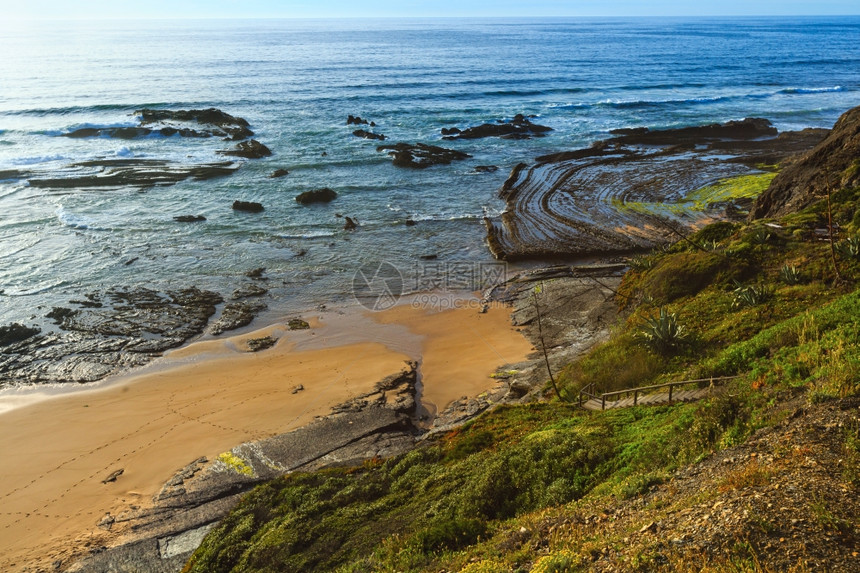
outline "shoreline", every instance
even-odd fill
[[[26,569],[82,557],[87,550],[107,544],[119,534],[97,526],[104,516],[119,516],[146,506],[177,470],[201,455],[210,460],[240,444],[289,432],[330,413],[333,407],[371,390],[375,384],[418,356],[425,411],[440,411],[461,396],[473,397],[497,384],[490,376],[499,366],[524,360],[533,349],[530,343],[510,325],[511,309],[494,306],[485,315],[469,308],[432,312],[405,304],[380,313],[356,312],[352,309],[331,309],[305,317],[313,328],[291,331],[282,323],[221,340],[203,340],[175,350],[141,370],[80,389],[32,393],[28,404],[25,395],[5,396],[7,404],[17,398],[18,404],[0,413],[0,423],[8,443],[5,454],[16,461],[14,467],[4,471],[4,511],[0,513],[2,565]],[[255,353],[246,351],[247,340],[262,336],[278,337],[275,347]],[[455,366],[460,385],[444,381]],[[484,340],[484,350],[468,340]],[[120,469],[122,473],[111,482],[108,478]]]

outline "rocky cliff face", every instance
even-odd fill
[[[769,187],[757,200],[751,213],[751,219],[781,216],[801,209],[827,193],[828,180],[833,190],[860,185],[860,107],[855,107],[842,115],[836,123],[828,136],[812,150],[791,161],[773,181]]]

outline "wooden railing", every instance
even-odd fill
[[[668,388],[668,402],[671,403],[673,399],[673,391],[675,387],[696,383],[696,385],[707,381],[711,385],[732,379],[738,378],[738,376],[723,376],[691,380],[679,381],[655,385],[643,386],[622,390],[597,394],[593,392],[594,383],[589,384],[579,391],[579,404],[581,408],[584,403],[590,399],[596,399],[601,401],[601,409],[605,409],[607,398],[633,394],[633,406],[638,404],[639,393],[650,393],[655,390]]]

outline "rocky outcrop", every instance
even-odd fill
[[[175,122],[185,123],[190,122],[210,126],[210,135],[225,137],[235,140],[245,139],[254,135],[245,119],[228,114],[216,108],[185,110],[158,110],[145,108],[134,112],[141,117],[141,125],[149,125],[154,123]]]
[[[182,215],[180,216],[175,216],[174,220],[178,222],[186,223],[203,222],[207,220],[205,216],[199,215]]]
[[[528,139],[534,137],[542,137],[553,128],[532,123],[529,119],[518,113],[512,120],[485,124],[463,130],[456,128],[448,128],[442,130],[443,139],[449,140],[462,139],[474,139],[490,137],[499,137],[505,139]]]
[[[354,136],[366,139],[375,140],[379,140],[381,141],[386,139],[385,135],[373,133],[365,130],[360,129],[352,132]]]
[[[647,128],[640,128],[612,131],[618,136],[607,140],[609,144],[637,145],[677,145],[685,143],[693,143],[698,144],[712,140],[746,140],[776,136],[778,132],[769,120],[761,118],[748,118],[738,121],[731,121],[721,124],[712,124],[672,129],[656,130],[651,130]]]
[[[254,300],[252,301],[245,301],[231,302],[226,304],[218,320],[210,327],[210,333],[216,336],[228,331],[234,330],[249,325],[259,312],[267,308],[267,305],[263,301]]]
[[[358,116],[349,115],[346,122],[347,125],[369,125],[371,128],[376,126],[375,122],[369,121]]]
[[[273,173],[269,175],[269,178],[280,178],[285,176],[289,174],[289,171],[285,169],[278,169],[273,172]]]
[[[453,161],[466,159],[472,156],[463,152],[420,143],[413,144],[403,143],[398,143],[393,145],[378,146],[376,151],[388,151],[393,160],[394,166],[417,169],[422,169],[437,165],[447,165]]]
[[[748,119],[727,124],[654,131],[643,128],[624,131],[613,138],[596,143],[588,148],[557,153],[538,157],[535,165],[517,165],[498,193],[508,204],[499,218],[485,218],[488,246],[497,258],[511,260],[566,255],[580,256],[634,252],[677,240],[679,234],[744,207],[740,203],[704,205],[684,202],[688,194],[722,179],[755,172],[755,163],[763,158],[784,159],[803,147],[816,144],[816,133],[772,137],[776,131],[767,120]]]
[[[307,205],[315,203],[327,203],[332,201],[337,198],[337,193],[333,190],[329,188],[318,189],[304,192],[295,197],[296,202],[303,205]]]
[[[251,202],[245,201],[237,200],[232,203],[232,209],[236,211],[252,213],[259,213],[264,211],[264,206],[257,202]]]
[[[0,330],[6,345],[0,346],[0,386],[15,384],[73,382],[90,382],[146,363],[164,351],[179,346],[202,332],[222,299],[220,294],[191,287],[186,289],[164,292],[143,288],[119,289],[90,293],[81,300],[71,301],[69,307],[57,307],[46,314],[56,325],[41,333],[29,328],[20,329],[15,324]]]
[[[826,195],[828,184],[834,192],[839,188],[848,188],[860,185],[860,107],[855,107],[841,116],[825,139],[805,154],[789,163],[774,179],[767,190],[759,196],[751,212],[751,218],[778,217],[799,210]]]
[[[273,155],[271,151],[268,147],[256,140],[252,139],[253,140],[243,141],[237,144],[234,149],[219,151],[217,152],[222,155],[233,156],[251,159],[255,159]]]

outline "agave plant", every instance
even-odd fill
[[[856,237],[851,237],[839,242],[834,245],[835,250],[843,257],[847,259],[853,259],[855,260],[860,259],[860,240]]]
[[[635,255],[629,259],[628,263],[631,268],[635,270],[649,270],[653,267],[655,263],[653,258],[648,256],[640,255]]]
[[[750,238],[753,243],[759,245],[764,245],[768,244],[772,236],[770,232],[766,228],[760,227],[755,229]]]
[[[643,345],[656,352],[664,353],[678,347],[686,337],[685,328],[678,323],[676,314],[668,312],[665,308],[661,307],[658,315],[646,318],[644,323],[640,328],[637,334],[638,339]]]
[[[743,285],[737,282],[734,291],[734,299],[731,307],[736,309],[756,306],[768,300],[773,293],[772,290],[764,285]]]
[[[799,272],[795,266],[786,264],[780,269],[780,278],[785,284],[790,285],[798,285],[801,281],[801,277]]]

